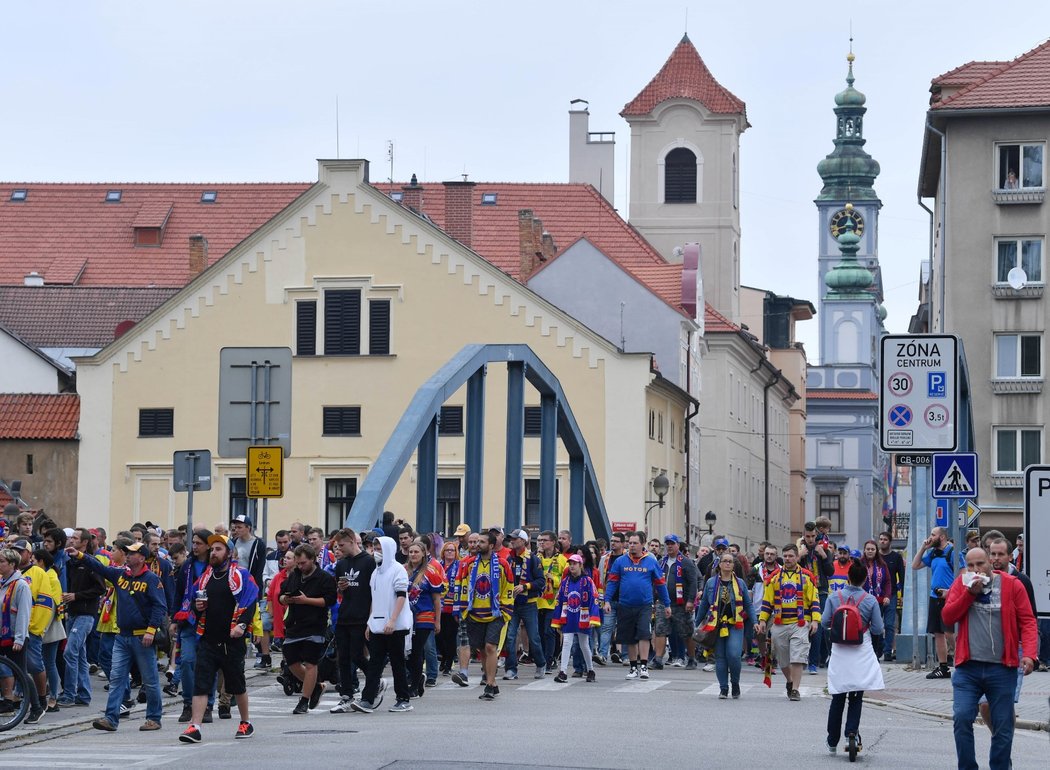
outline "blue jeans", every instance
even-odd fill
[[[895,592],[888,604],[882,607],[882,613],[885,631],[884,650],[884,658],[892,652],[896,633],[897,613],[897,603],[898,599]]]
[[[47,681],[48,696],[52,699],[57,699],[59,694],[60,677],[58,672],[57,659],[58,649],[60,645],[60,641],[43,644],[43,655]]]
[[[553,608],[551,609],[545,609],[538,612],[539,621],[538,622],[542,644],[542,650],[545,661],[553,661],[555,658],[555,653],[558,637],[562,634],[557,629],[550,624],[553,617]]]
[[[91,699],[91,685],[88,672],[87,643],[88,636],[95,626],[95,617],[91,615],[76,615],[69,618],[67,629],[67,641],[64,655],[65,667],[65,677],[62,698],[69,701],[79,700],[88,704]]]
[[[611,604],[611,610],[604,613],[600,630],[600,635],[598,649],[599,654],[604,658],[609,659],[611,642],[616,626],[616,604]]]
[[[435,634],[431,633],[427,639],[425,646],[425,656],[426,680],[436,680],[439,673],[438,659]]]
[[[129,690],[129,674],[132,662],[136,662],[142,678],[144,689],[147,695],[147,706],[146,719],[160,723],[162,715],[162,701],[159,685],[155,651],[152,646],[146,647],[142,645],[142,637],[119,634],[114,638],[110,684],[105,716],[113,724],[118,726],[120,707]]]
[[[507,653],[506,669],[508,673],[517,671],[518,661],[516,649],[516,639],[519,627],[524,622],[532,651],[533,658],[537,667],[544,667],[546,663],[545,652],[540,640],[538,621],[538,612],[536,604],[528,602],[522,605],[515,605],[509,621],[505,646]]]
[[[180,650],[180,664],[179,669],[183,700],[185,706],[191,706],[192,702],[194,686],[194,672],[199,642],[199,638],[194,628],[187,626],[179,630]],[[208,699],[208,708],[213,708],[215,697],[215,688],[214,683]]]
[[[741,668],[741,658],[743,642],[743,629],[730,628],[728,636],[718,636],[714,650],[716,676],[721,690],[728,689],[730,681],[734,684],[739,685]]]
[[[1017,682],[1017,670],[1000,664],[969,661],[956,667],[952,675],[954,735],[959,770],[977,770],[973,729],[973,722],[976,716],[981,695],[985,695],[989,703],[992,735],[989,762],[990,770],[1007,770],[1011,765],[1010,759],[1014,729],[1014,694]]]
[[[848,706],[845,729],[846,735],[859,733],[859,726],[863,702],[864,691],[851,691],[833,695],[828,718],[828,735],[827,742],[829,746],[837,746],[841,738],[842,717],[846,704],[848,694]]]
[[[1038,619],[1038,628],[1040,637],[1039,660],[1045,665],[1050,665],[1050,619]]]
[[[117,634],[110,632],[103,632],[100,637],[99,654],[99,664],[108,679],[112,670],[112,653],[114,640]]]

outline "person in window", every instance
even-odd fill
[[[1015,169],[1011,168],[1008,171],[1004,185],[1004,189],[1011,190],[1016,190],[1019,186],[1017,173]]]

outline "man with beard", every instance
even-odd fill
[[[778,550],[776,546],[765,542],[761,550],[761,561],[755,564],[748,575],[747,583],[751,591],[753,607],[760,607],[764,591],[765,583],[769,578],[781,565],[778,555]],[[755,663],[759,639],[755,638],[754,645],[748,647],[749,652],[754,646],[756,653],[748,655],[748,664]],[[748,625],[753,629],[753,623]]]
[[[503,639],[503,631],[514,602],[512,573],[509,564],[497,555],[497,535],[491,530],[480,536],[477,556],[461,568],[456,609],[460,612],[461,622],[465,623],[471,649],[482,656],[485,689],[479,699],[492,701],[500,694],[496,681],[498,655]]]
[[[318,664],[324,649],[325,635],[328,623],[328,610],[336,603],[337,593],[335,578],[317,566],[317,553],[310,544],[302,544],[294,550],[296,566],[283,583],[278,603],[289,608],[285,620],[285,640],[282,650],[289,672],[303,683],[303,694],[292,714],[303,714],[316,707],[325,689],[325,685],[318,681]]]
[[[180,683],[182,688],[183,710],[178,721],[184,723],[190,722],[192,715],[194,684],[194,672],[199,638],[194,624],[191,619],[195,614],[191,597],[199,580],[207,568],[210,560],[210,547],[208,543],[213,533],[205,529],[197,529],[192,536],[192,552],[179,570],[175,580],[176,594],[176,610],[170,630],[172,639],[179,638]],[[203,717],[205,723],[211,723],[214,701],[214,688],[212,688]],[[165,692],[172,694],[166,686]]]
[[[596,662],[600,665],[605,665],[610,657],[610,649],[617,621],[615,607],[611,607],[611,611],[603,612]],[[610,551],[602,556],[599,563],[599,573],[602,586],[607,586],[609,570],[616,559],[623,555],[626,543],[626,538],[623,532],[615,532],[611,534],[610,545]],[[551,607],[553,611],[553,600],[560,586],[561,574],[566,570],[564,565],[559,569],[557,584],[553,585]],[[614,645],[611,655],[612,663],[619,664],[622,660]],[[552,643],[550,650],[553,659],[554,646]],[[543,548],[542,533],[539,547]],[[550,620],[548,611],[547,623],[549,627]]]
[[[824,607],[829,591],[829,580],[832,570],[832,553],[817,536],[817,528],[815,522],[805,522],[803,536],[799,545],[799,565],[813,574],[816,579],[820,606]],[[821,627],[815,634],[810,647],[808,662],[808,674],[815,675],[818,671],[818,666],[825,666],[831,650],[827,635]]]
[[[892,549],[892,535],[888,532],[881,532],[878,537],[878,545],[879,553],[889,568],[893,585],[893,591],[889,604],[883,608],[883,616],[885,632],[884,655],[884,660],[891,661],[895,659],[894,648],[896,633],[898,598],[904,587],[905,573],[905,565],[903,557],[898,551]]]
[[[370,578],[376,566],[375,559],[359,546],[357,534],[351,529],[342,529],[334,536],[340,547],[342,556],[334,568],[337,590],[341,598],[335,629],[335,639],[339,672],[339,688],[341,697],[339,703],[330,709],[330,713],[346,713],[350,711],[354,694],[359,690],[358,670],[367,672],[366,641],[365,631],[371,604]]]
[[[939,666],[926,675],[926,679],[941,679],[950,677],[947,659],[951,639],[954,635],[952,625],[944,623],[941,616],[945,601],[955,577],[955,563],[957,559],[953,545],[949,542],[947,529],[938,526],[933,528],[929,537],[925,539],[912,562],[912,569],[919,570],[929,566],[931,572],[929,601],[927,623],[927,633],[933,635]]]
[[[234,738],[247,739],[255,733],[249,719],[249,704],[244,673],[245,658],[247,649],[246,639],[256,611],[259,589],[247,569],[238,566],[233,562],[229,539],[222,535],[211,535],[207,540],[209,551],[208,566],[190,592],[196,633],[199,637],[193,687],[192,720],[178,740],[188,743],[199,743],[201,739],[201,724],[217,674],[222,673],[225,689],[236,701],[240,719]]]

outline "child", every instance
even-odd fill
[[[598,591],[592,577],[583,573],[584,558],[578,554],[568,556],[568,575],[563,578],[557,598],[551,625],[562,629],[563,639],[560,671],[554,681],[563,683],[567,681],[566,671],[571,658],[574,634],[587,666],[586,682],[595,682],[595,675],[589,641],[591,628],[601,624]]]

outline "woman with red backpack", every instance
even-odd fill
[[[864,691],[884,689],[883,675],[876,656],[875,645],[881,638],[884,629],[881,611],[877,599],[862,588],[868,577],[868,570],[860,560],[854,560],[848,569],[849,586],[829,594],[821,618],[822,625],[828,630],[832,648],[828,669],[828,691],[832,696],[828,719],[828,732],[826,745],[830,753],[835,753],[842,734],[842,718],[848,697],[845,732],[850,760],[854,761],[857,753],[863,748],[859,728]]]

